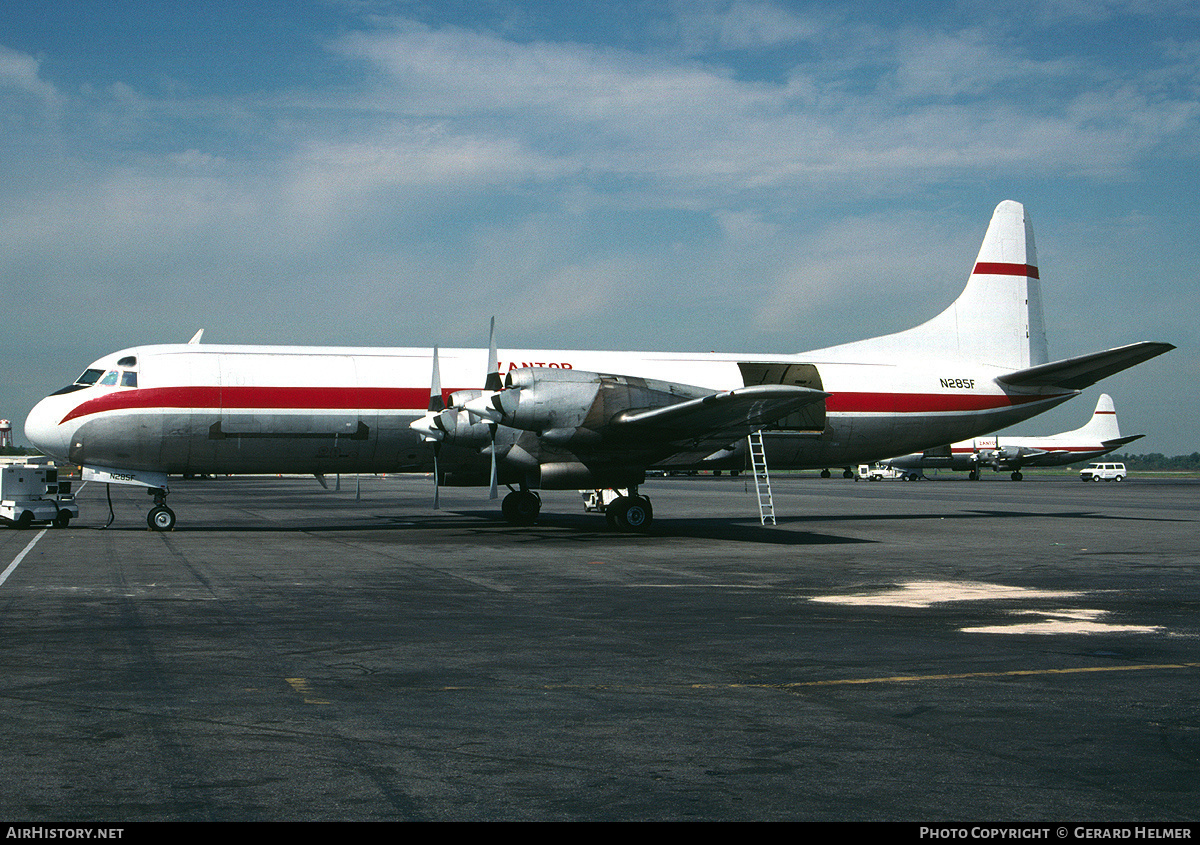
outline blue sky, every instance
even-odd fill
[[[0,9],[0,275],[11,309],[0,331],[0,414],[20,426],[31,404],[104,353],[141,343],[183,341],[203,326],[207,342],[481,346],[495,313],[502,346],[794,352],[906,328],[939,312],[962,288],[994,206],[1005,198],[1023,202],[1034,221],[1052,359],[1142,340],[1171,341],[1180,349],[1111,379],[1020,431],[1043,435],[1082,424],[1102,389],[1114,395],[1124,433],[1146,433],[1137,450],[1181,454],[1197,450],[1200,236],[1200,8],[1171,0],[922,3],[872,2],[328,2],[5,2]]]

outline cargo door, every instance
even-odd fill
[[[820,375],[815,364],[800,363],[757,362],[739,362],[744,385],[751,386],[774,384],[799,386],[823,391]],[[824,432],[826,427],[826,399],[807,405],[770,426],[768,430],[781,430],[818,435]]]

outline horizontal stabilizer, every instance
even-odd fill
[[[998,377],[996,381],[1004,385],[1024,387],[1055,387],[1073,390],[1082,390],[1111,375],[1165,353],[1175,348],[1173,344],[1157,342],[1141,342],[1108,350],[1035,366]]]
[[[822,391],[791,385],[757,385],[714,394],[663,407],[644,410],[627,410],[616,415],[611,422],[624,436],[632,433],[672,441],[702,438],[718,433],[745,435],[769,425],[806,405],[823,400],[829,395]]]
[[[1146,435],[1139,434],[1139,435],[1128,436],[1104,441],[1102,445],[1107,449],[1111,450],[1142,438]]]

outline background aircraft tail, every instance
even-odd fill
[[[1103,441],[1117,440],[1121,438],[1114,402],[1108,394],[1101,394],[1091,419],[1084,426],[1069,434],[1077,436],[1081,439]]]
[[[942,313],[915,328],[884,336],[819,350],[823,359],[881,363],[914,356],[967,361],[1019,371],[1048,361],[1037,259],[1032,227],[1022,204],[1006,200],[996,207],[966,286],[958,298]]]

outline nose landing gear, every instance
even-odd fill
[[[175,513],[164,503],[168,492],[166,488],[150,488],[147,492],[154,497],[154,504],[147,516],[147,524],[150,529],[156,531],[172,531],[176,522]]]

